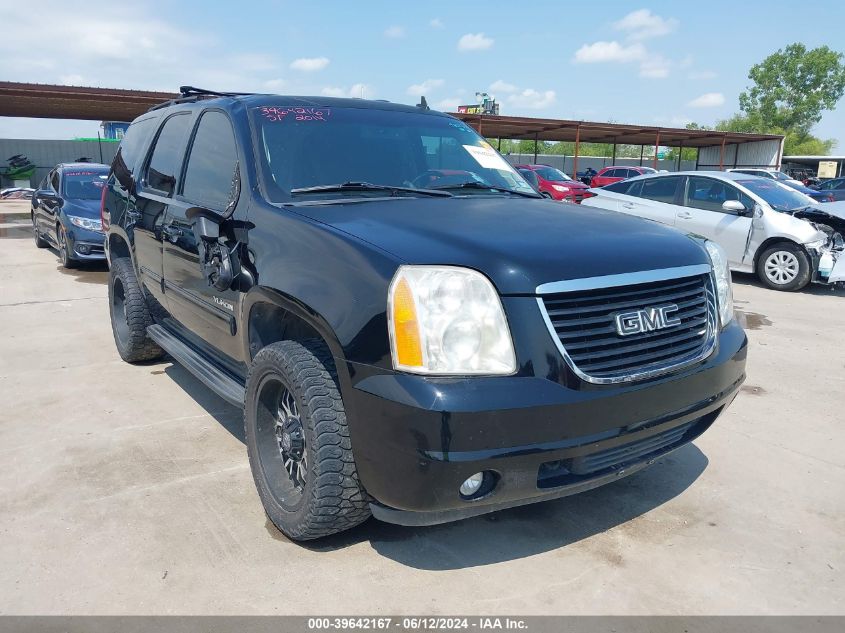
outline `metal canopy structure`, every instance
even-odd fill
[[[104,121],[131,121],[151,107],[165,101],[176,98],[178,94],[161,92],[85,87],[7,82],[0,82],[0,116],[91,120]]]
[[[753,134],[706,130],[701,130],[581,121],[456,113],[452,114],[473,127],[481,134],[489,138],[519,140],[575,142],[575,162],[573,171],[577,171],[578,150],[580,143],[600,143],[616,145],[623,144],[660,147],[699,148],[721,146],[720,170],[724,163],[724,148],[728,145],[738,145],[766,141],[783,142],[783,136],[766,134]],[[657,164],[657,151],[653,160]]]

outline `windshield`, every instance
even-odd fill
[[[782,172],[778,171],[774,172],[771,172],[775,179],[779,181],[784,181],[793,180],[788,175]]]
[[[750,178],[746,180],[740,180],[736,182],[765,200],[776,211],[789,211],[815,204],[813,199],[798,191],[769,179],[757,178]]]
[[[647,167],[640,167],[636,168],[638,169],[643,173],[659,173],[655,169]]]
[[[360,187],[350,187],[340,191],[290,192],[319,186],[358,183],[414,189],[447,189],[456,195],[510,195],[500,190],[510,190],[534,196],[537,192],[488,143],[466,124],[450,117],[366,108],[309,108],[266,106],[253,108],[251,114],[260,144],[262,175],[268,199],[273,202],[299,202],[305,199],[374,196],[388,196],[384,191],[367,191]],[[396,191],[395,195],[414,195],[413,191]],[[454,189],[467,183],[476,183],[469,187]]]
[[[554,182],[563,182],[572,180],[569,176],[557,169],[550,167],[541,167],[534,170],[539,176],[546,180]]]
[[[63,182],[63,196],[68,199],[87,200],[100,200],[103,188],[108,176],[108,170],[81,170],[70,170],[66,171],[62,174]]]

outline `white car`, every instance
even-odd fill
[[[739,173],[772,179],[787,185],[795,185],[804,186],[802,182],[793,178],[781,171],[758,168],[733,168],[726,171],[730,172]]]
[[[589,189],[594,196],[583,200],[582,205],[608,209],[657,221],[712,240],[723,248],[732,270],[757,273],[762,282],[770,288],[789,291],[801,289],[812,281],[845,282],[845,214],[833,208],[828,213],[807,196],[776,181],[736,172],[691,171],[641,176],[599,188]]]

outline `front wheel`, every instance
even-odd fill
[[[810,260],[806,252],[796,244],[784,242],[768,247],[759,257],[757,274],[763,284],[770,288],[783,291],[796,291],[805,287],[811,281],[811,265]]]
[[[255,356],[247,380],[244,411],[245,433],[250,464],[258,492],[268,517],[285,534],[293,540],[310,540],[330,535],[353,527],[365,521],[370,515],[367,498],[358,480],[343,404],[337,385],[332,356],[322,341],[312,340],[303,342],[283,341],[268,345]]]
[[[66,233],[62,225],[58,224],[56,227],[56,232],[58,244],[59,256],[62,266],[67,269],[75,268],[77,263],[71,256],[69,246],[68,246]]]

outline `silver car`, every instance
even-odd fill
[[[845,282],[845,258],[843,240],[845,233],[845,212],[819,204],[807,196],[772,179],[734,172],[691,171],[640,176],[589,191],[595,196],[584,200],[582,204],[616,211],[657,221],[711,239],[723,248],[733,271],[755,272],[767,287],[786,291],[799,290],[812,281],[828,283]]]

